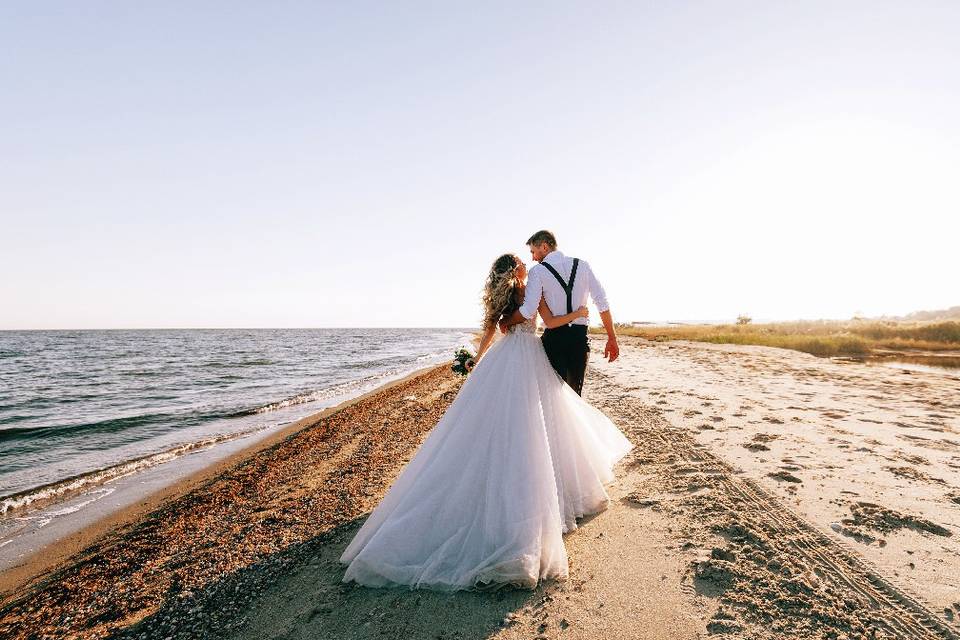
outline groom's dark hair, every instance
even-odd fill
[[[553,233],[547,230],[540,230],[535,233],[527,240],[526,244],[529,246],[534,246],[543,243],[547,243],[551,249],[556,249],[557,245],[556,239]]]

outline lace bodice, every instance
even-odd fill
[[[536,316],[532,318],[511,326],[508,331],[510,332],[535,333],[537,328],[537,323]]]

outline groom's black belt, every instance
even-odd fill
[[[588,327],[587,325],[577,324],[566,324],[568,325],[563,325],[553,328],[544,328],[544,334],[551,333],[555,333],[558,335],[568,334],[575,338],[579,334],[586,336]]]

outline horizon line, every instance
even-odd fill
[[[480,330],[478,326],[437,325],[431,326],[404,326],[359,325],[355,326],[163,326],[97,327],[0,328],[0,332],[80,331],[127,331],[226,330],[311,330],[326,329],[335,330],[358,329],[447,329]],[[831,318],[804,318],[782,319],[752,318],[750,324],[782,323],[793,322],[814,322],[831,321],[836,322],[857,321],[874,321],[903,319],[905,316],[889,316],[884,315],[875,317]],[[626,325],[649,324],[678,324],[699,325],[732,324],[736,322],[736,318],[729,320],[650,320],[616,321],[615,324]],[[602,327],[601,323],[590,323],[590,327]]]

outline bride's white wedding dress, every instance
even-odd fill
[[[608,418],[577,395],[554,371],[535,332],[536,319],[516,325],[490,348],[466,380],[450,406],[342,554],[339,561],[348,565],[343,580],[370,586],[405,586],[448,591],[513,585],[533,589],[541,579],[568,577],[568,563],[562,534],[577,528],[576,518],[606,509],[609,499],[603,485],[614,479],[612,468],[633,446]]]

